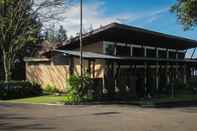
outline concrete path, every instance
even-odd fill
[[[132,106],[112,105],[106,105],[84,106],[52,106],[36,105],[14,104],[10,104],[0,103],[0,131],[197,131],[197,107],[180,108],[166,109],[159,109],[141,108]]]

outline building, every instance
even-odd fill
[[[193,59],[186,59],[185,56],[188,49],[197,47],[197,41],[147,30],[130,26],[115,23],[113,23],[92,31],[83,35],[83,55],[84,61],[83,65],[85,71],[90,73],[92,78],[95,80],[95,89],[99,95],[106,94],[116,94],[122,96],[136,96],[134,97],[154,96],[156,92],[160,92],[164,91],[175,82],[180,81],[186,84],[188,80],[194,77],[197,63],[197,60]],[[52,51],[45,53],[46,58],[26,58],[26,75],[28,80],[35,81],[41,84],[45,87],[48,85],[53,85],[62,90],[67,89],[68,85],[66,81],[71,74],[80,74],[80,64],[79,59],[80,55],[79,48],[79,37],[76,37]]]

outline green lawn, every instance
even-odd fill
[[[0,101],[0,102],[4,102],[17,103],[21,103],[36,104],[58,104],[63,103],[63,102],[65,98],[65,96],[57,96],[51,95],[48,95],[44,96],[34,97],[21,99],[7,100]]]

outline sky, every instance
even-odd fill
[[[170,8],[177,0],[82,0],[84,1],[83,8],[84,8],[83,15],[84,15],[83,20],[84,31],[87,31],[91,28],[95,29],[113,22],[117,22],[120,23],[139,27],[168,34],[175,35],[188,38],[197,40],[197,28],[189,31],[184,31],[182,26],[177,20],[176,14],[170,13]],[[66,19],[60,22],[66,29],[69,36],[75,36],[77,32],[79,32],[79,18],[80,11],[79,4],[79,0],[74,0],[73,5],[66,9],[65,14]]]

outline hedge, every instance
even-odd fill
[[[3,100],[14,99],[30,97],[42,95],[42,90],[40,85],[26,81],[12,81],[8,82],[0,82],[0,99]]]

